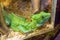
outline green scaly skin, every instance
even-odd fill
[[[48,20],[50,17],[51,16],[50,13],[46,13],[42,11],[42,12],[36,14],[31,16],[31,20],[33,20],[31,22],[27,22],[26,20],[27,19],[19,16],[17,16],[13,13],[8,14],[8,16],[5,16],[5,20],[7,24],[11,26],[11,28],[15,31],[20,31],[24,33],[30,32],[35,30],[39,27],[41,27],[47,20],[48,22]]]

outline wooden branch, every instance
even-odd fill
[[[6,32],[3,28],[0,27],[0,32],[3,34],[7,34],[7,30]]]
[[[8,32],[8,28],[4,20],[3,14],[1,9],[2,9],[0,6],[0,21],[4,29]],[[1,28],[0,30],[3,32]]]

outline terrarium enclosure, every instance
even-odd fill
[[[38,35],[48,32],[52,30],[54,30],[55,17],[56,9],[56,4],[57,0],[0,0],[0,25],[1,23],[0,31],[2,36],[2,33],[6,35],[9,33],[10,34],[13,30],[14,33],[17,32],[21,33],[21,35],[25,36],[24,39]],[[36,10],[38,11],[35,11]],[[5,31],[4,32],[4,30],[5,30]],[[12,34],[13,34],[13,33],[12,32]]]

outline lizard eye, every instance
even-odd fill
[[[41,17],[44,18],[44,16]]]

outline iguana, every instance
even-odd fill
[[[26,19],[26,18],[19,16],[18,16],[13,13],[11,13],[5,16],[5,20],[8,25],[10,25],[11,28],[15,31],[19,31],[25,33],[30,32],[35,30],[39,27],[41,27],[47,20],[48,22],[48,20],[50,17],[51,16],[50,13],[48,13],[41,11],[43,12],[40,12],[36,14],[34,14],[30,16],[31,20],[31,22],[27,22]]]

